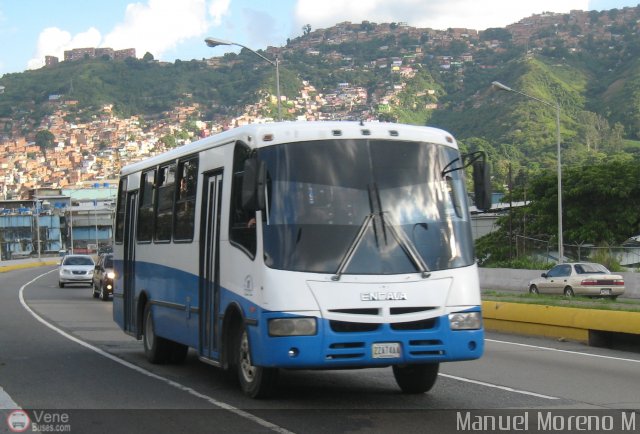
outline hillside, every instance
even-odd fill
[[[517,177],[553,168],[555,162],[556,124],[555,101],[560,104],[564,163],[573,164],[601,160],[619,152],[637,153],[640,130],[640,38],[639,25],[640,7],[620,10],[536,15],[507,27],[479,32],[468,29],[419,29],[396,23],[341,23],[329,29],[314,30],[287,42],[286,47],[270,47],[264,55],[279,58],[285,119],[373,119],[435,125],[451,131],[465,148],[485,148],[494,160],[496,185],[505,183],[507,167],[511,163]],[[149,120],[162,119],[166,112],[177,106],[196,106],[198,119],[214,124],[243,115],[275,117],[275,102],[264,95],[275,94],[274,70],[250,52],[243,52],[210,59],[161,63],[150,58],[115,61],[107,58],[88,59],[0,77],[0,85],[6,88],[0,100],[0,126],[5,140],[15,140],[21,135],[33,141],[37,131],[47,128],[46,118],[63,103],[67,122],[84,122],[98,115],[108,105],[120,117],[140,115]],[[551,104],[546,105],[520,95],[493,90],[491,82],[498,81]]]

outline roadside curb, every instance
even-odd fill
[[[631,312],[577,308],[490,301],[483,301],[482,306],[484,325],[487,330],[559,338],[563,338],[585,342],[590,342],[594,334],[603,332],[608,333],[619,333],[640,335],[640,312]]]
[[[28,262],[8,265],[0,265],[0,273],[6,272],[14,270],[23,269],[42,266],[46,266],[59,265],[60,262],[59,259],[55,261]]]

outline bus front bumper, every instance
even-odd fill
[[[276,337],[269,336],[267,327],[249,327],[252,350],[253,363],[259,366],[295,369],[321,369],[370,367],[396,365],[433,363],[477,359],[484,353],[484,332],[482,328],[474,330],[452,330],[447,315],[408,325],[396,324],[352,324],[351,326],[318,319],[317,334],[310,336],[298,336]]]

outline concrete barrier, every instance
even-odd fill
[[[558,338],[562,338],[589,343],[603,333],[620,333],[632,335],[640,335],[640,312],[633,312],[587,309],[552,306],[490,301],[482,302],[484,326],[487,330]]]
[[[0,262],[0,273],[14,270],[21,269],[30,268],[40,266],[52,266],[61,264],[60,263],[61,258],[43,258],[39,259],[35,258],[31,259],[16,260],[12,260],[4,261]]]
[[[479,268],[479,275],[480,285],[483,290],[493,290],[514,292],[528,292],[528,282],[533,279],[538,277],[547,270],[532,270],[518,269],[496,268]],[[620,298],[640,298],[640,273],[628,272],[616,273],[621,274],[625,280],[625,294]]]

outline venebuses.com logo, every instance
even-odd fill
[[[13,410],[7,418],[7,422],[9,429],[13,432],[17,432],[19,433],[24,432],[30,427],[31,421],[28,415],[25,411],[21,410]]]

